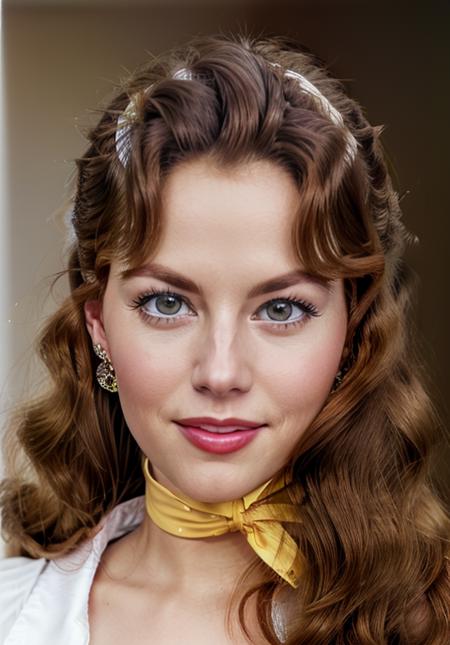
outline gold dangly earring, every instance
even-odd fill
[[[339,370],[335,377],[335,378],[331,391],[332,393],[336,391],[339,387],[341,384],[343,380],[344,374],[343,370]]]
[[[343,350],[342,358],[344,362],[342,366],[337,373],[332,387],[330,392],[333,393],[341,386],[346,374],[354,362],[353,351],[347,348]]]
[[[118,386],[116,377],[113,366],[108,357],[105,351],[100,344],[94,344],[93,348],[95,353],[102,361],[98,366],[96,372],[97,380],[101,387],[110,392],[114,393],[118,391]]]

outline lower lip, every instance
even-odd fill
[[[224,434],[214,433],[194,427],[183,426],[179,425],[179,428],[183,435],[195,446],[209,453],[222,454],[232,453],[241,449],[252,442],[261,428],[249,429],[241,430]]]

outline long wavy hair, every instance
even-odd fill
[[[55,558],[87,539],[103,516],[120,502],[145,493],[139,449],[126,425],[117,396],[100,388],[94,376],[97,362],[84,321],[84,302],[102,297],[113,257],[137,267],[156,247],[161,237],[160,195],[164,179],[178,163],[205,156],[221,168],[255,160],[269,160],[290,174],[299,188],[299,215],[292,230],[292,243],[300,262],[312,273],[344,281],[349,317],[343,382],[329,397],[291,455],[295,477],[305,494],[297,509],[302,523],[288,528],[300,547],[304,567],[299,588],[289,590],[292,607],[286,636],[288,645],[448,644],[450,587],[448,571],[449,513],[436,485],[434,466],[445,435],[429,398],[415,353],[411,315],[412,273],[402,256],[410,237],[402,223],[399,199],[390,179],[380,143],[381,128],[370,126],[359,106],[314,56],[284,38],[216,35],[196,39],[147,63],[126,81],[89,135],[89,149],[77,162],[78,172],[73,217],[76,239],[70,250],[68,265],[70,295],[46,324],[39,339],[39,353],[50,375],[49,388],[42,396],[20,407],[11,422],[5,446],[9,474],[0,487],[4,537],[25,556]],[[270,615],[270,599],[287,584],[263,564],[263,582],[239,599],[239,620],[245,632],[244,608],[251,595],[256,594],[259,624],[269,643],[278,643]],[[294,69],[315,85],[343,117],[343,126],[332,122],[311,93],[303,91],[297,80],[282,72]],[[116,139],[121,118],[127,118],[127,164],[118,157]],[[349,131],[359,145],[353,161],[347,158]],[[191,73],[190,79],[173,77],[183,67]]]

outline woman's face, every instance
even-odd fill
[[[267,161],[255,162],[224,172],[203,159],[175,167],[164,185],[162,215],[165,228],[159,249],[140,270],[123,277],[125,267],[113,262],[103,302],[90,301],[85,307],[87,324],[94,343],[100,343],[108,354],[116,372],[122,409],[129,429],[152,465],[155,478],[174,492],[182,492],[198,500],[212,503],[242,496],[273,476],[286,462],[295,445],[321,409],[329,393],[339,367],[346,334],[347,316],[342,280],[322,284],[303,273],[291,247],[290,234],[293,219],[302,197],[286,171]],[[206,416],[221,420],[232,417],[253,421],[263,428],[235,435],[248,438],[239,449],[232,441],[231,452],[221,452],[217,433],[201,432],[200,445],[182,431],[177,420]],[[213,451],[204,447],[210,437]],[[287,280],[279,277],[299,271]]]

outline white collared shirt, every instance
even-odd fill
[[[0,562],[0,645],[89,645],[88,603],[89,593],[97,567],[108,542],[131,531],[141,523],[144,517],[144,495],[119,504],[102,520],[100,530],[95,537],[84,542],[73,552],[54,560],[36,559],[21,557],[7,558]]]
[[[104,550],[109,542],[130,532],[142,522],[145,512],[145,496],[140,496],[117,505],[102,521],[98,533],[91,539],[87,540],[71,553],[52,560],[18,557],[6,558],[0,561],[0,645],[89,645],[88,599],[94,576]],[[281,641],[283,632],[279,609],[274,603],[272,614],[275,629]]]

